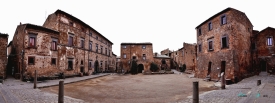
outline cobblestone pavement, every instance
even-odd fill
[[[11,79],[6,79],[3,84],[0,84],[0,103],[57,103],[58,101],[58,95],[52,93],[42,92],[41,90],[37,89],[33,89],[34,84],[30,82],[23,82],[19,80]],[[103,73],[105,74],[100,74],[87,76],[81,77],[68,78],[64,79],[64,84],[71,83],[84,80],[95,78],[103,76],[109,75],[109,73]],[[47,80],[49,81],[38,82],[37,85],[38,89],[40,87],[46,87],[51,86],[58,85],[60,80]],[[66,96],[64,96],[64,102],[67,103],[85,103],[85,101],[78,99],[73,98]]]
[[[202,103],[255,103],[253,102],[260,103],[274,103],[274,94],[270,94],[271,92],[272,91],[267,90],[271,88],[271,86],[264,86],[267,84],[275,84],[275,76],[273,75],[269,75],[271,76],[254,76],[244,79],[238,83],[237,84],[227,85],[226,84],[226,89],[222,90],[223,89],[210,91],[199,95],[199,102]],[[189,96],[188,99],[176,103],[192,103],[192,96]],[[259,86],[257,86],[257,80],[261,80],[261,83],[263,83]],[[269,98],[264,98],[264,95],[266,95],[269,94]],[[273,89],[275,92],[275,89],[273,85]],[[256,101],[254,97],[258,98]],[[262,88],[265,87],[267,88]]]

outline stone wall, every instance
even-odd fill
[[[5,74],[6,71],[7,59],[7,50],[8,40],[8,36],[9,35],[0,33],[0,45],[1,43],[0,48],[0,78],[2,78],[6,76],[6,72]]]

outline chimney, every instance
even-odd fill
[[[21,21],[20,24],[21,25],[22,25]]]
[[[155,53],[155,57],[157,57],[157,53]]]

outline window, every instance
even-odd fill
[[[103,63],[103,61],[100,62],[100,66],[102,69]]]
[[[52,58],[51,60],[51,64],[54,65],[56,65],[56,58]]]
[[[98,44],[96,44],[96,52],[98,52]]]
[[[146,54],[143,54],[143,58],[142,56],[143,60],[146,60]]]
[[[209,31],[212,30],[212,22],[209,22],[208,25],[208,29]]]
[[[81,65],[83,65],[83,60],[81,60]]]
[[[126,58],[126,54],[123,54],[123,58]]]
[[[251,46],[252,46],[252,50],[255,50],[256,48],[256,43],[254,41]]]
[[[227,15],[223,15],[222,17],[221,15],[221,25],[223,25],[227,23],[226,16]]]
[[[107,66],[107,61],[105,61],[105,69],[106,71],[108,64]]]
[[[73,34],[69,34],[68,42],[68,46],[73,46]]]
[[[103,53],[103,46],[101,46],[101,53]]]
[[[72,26],[73,26],[73,22],[69,22],[69,25]]]
[[[198,47],[199,52],[201,52],[202,51],[202,47],[201,43]]]
[[[107,56],[107,48],[105,48],[105,53]]]
[[[90,41],[89,44],[89,50],[92,51],[92,41]]]
[[[92,36],[92,32],[91,33],[90,31],[89,36]]]
[[[88,66],[89,64],[89,66],[90,71],[93,67],[92,62],[92,60],[90,60]]]
[[[109,50],[109,57],[111,53],[110,54],[111,50]]]
[[[127,46],[125,45],[121,46],[124,48],[127,48]]]
[[[96,36],[97,41],[98,40],[98,36]]]
[[[144,45],[143,44],[142,49],[146,49],[146,45]]]
[[[213,51],[214,50],[213,47],[213,40],[209,40],[208,43],[208,49],[209,51]]]
[[[35,47],[36,45],[36,36],[38,35],[31,33],[29,35],[29,47]]]
[[[228,42],[228,38],[229,37],[226,36],[222,37],[222,48],[228,48],[229,47]]]
[[[51,50],[55,50],[53,51],[57,50],[57,43],[58,39],[54,38],[52,38],[51,46]]]
[[[28,57],[28,65],[34,65],[35,63],[35,57]]]
[[[73,70],[73,59],[68,59],[68,70]]]
[[[198,32],[199,37],[202,33],[201,28],[199,28],[198,31]]]
[[[272,46],[273,45],[272,41],[272,37],[267,37],[267,44],[268,46]]]
[[[81,39],[80,43],[81,41],[80,45],[81,43],[81,48],[84,48],[84,43],[85,45],[84,38],[81,38]]]

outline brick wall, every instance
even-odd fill
[[[5,75],[7,62],[7,51],[8,39],[8,35],[6,34],[1,34],[0,32],[0,45],[1,43],[0,48],[0,75],[1,77],[0,78],[7,76]]]

